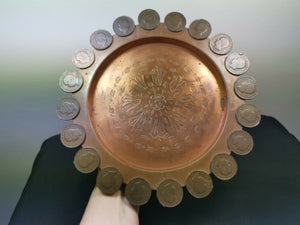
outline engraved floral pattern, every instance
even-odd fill
[[[187,110],[191,110],[194,106],[193,96],[180,90],[187,88],[187,81],[183,79],[180,75],[174,72],[170,72],[156,66],[150,72],[146,73],[137,74],[137,76],[131,80],[129,85],[130,91],[121,98],[121,106],[123,111],[125,111],[128,116],[128,124],[136,130],[145,132],[145,135],[149,134],[152,138],[159,139],[167,136],[170,130],[178,131],[185,128],[185,124],[187,120],[185,113]]]

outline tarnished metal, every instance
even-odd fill
[[[232,131],[241,130],[244,120],[255,119],[251,126],[258,125],[260,117],[256,118],[250,109],[243,109],[245,96],[237,91],[248,92],[248,86],[236,82],[238,78],[227,71],[225,67],[226,54],[232,49],[232,40],[228,35],[218,34],[211,39],[198,40],[208,36],[210,32],[202,36],[195,29],[195,36],[185,28],[185,17],[179,13],[171,13],[166,16],[164,24],[156,25],[157,15],[151,10],[144,10],[139,17],[140,26],[135,27],[130,18],[125,16],[117,18],[114,23],[114,29],[117,35],[113,35],[112,43],[108,48],[94,51],[95,61],[89,68],[79,70],[84,79],[84,84],[78,92],[72,94],[82,107],[74,122],[83,126],[87,136],[82,146],[95,148],[101,156],[100,168],[114,168],[121,173],[126,186],[125,193],[130,202],[136,205],[145,204],[150,197],[149,190],[157,190],[158,199],[164,206],[173,207],[180,203],[182,196],[182,187],[187,185],[189,192],[197,198],[205,197],[211,192],[213,185],[209,176],[212,171],[220,179],[229,179],[235,175],[237,168],[236,162],[229,154],[232,139],[227,140]],[[234,92],[234,84],[240,88]]]

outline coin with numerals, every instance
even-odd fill
[[[214,35],[210,40],[209,44],[210,48],[213,52],[217,54],[222,55],[226,54],[230,52],[233,46],[233,43],[231,37],[228,35],[223,33],[219,33],[219,34]]]
[[[242,126],[250,128],[254,127],[258,125],[261,119],[261,113],[259,109],[254,105],[250,104],[243,104],[237,109],[236,114],[236,118],[237,120]]]
[[[93,32],[91,36],[90,37],[90,42],[93,47],[98,50],[102,50],[107,48],[112,44],[113,38],[111,34],[107,31],[105,30],[98,30],[94,32]]]
[[[243,76],[241,77],[235,81],[234,88],[235,92],[240,98],[250,100],[248,99],[252,99],[256,97],[258,93],[258,90],[255,78],[251,76]]]
[[[173,180],[169,179],[167,179],[160,184],[157,189],[157,197],[159,201],[163,206],[168,207],[174,207],[178,205],[182,200],[183,196],[183,192],[182,188],[179,183]]]
[[[89,67],[93,64],[95,59],[94,52],[88,49],[80,49],[73,54],[72,61],[75,66],[81,69],[84,69]]]
[[[185,17],[180,13],[178,12],[170,12],[165,18],[165,19],[164,23],[167,29],[173,32],[179,32],[185,29],[186,21]]]
[[[97,169],[99,167],[100,163],[100,157],[98,152],[97,151],[97,150],[90,148],[83,148],[76,152],[74,159],[74,164],[76,168],[79,172],[86,173],[90,173]]]
[[[211,26],[209,22],[203,19],[199,19],[192,22],[189,27],[189,33],[193,38],[201,40],[204,39],[208,38],[211,32]]]
[[[218,178],[222,180],[228,180],[235,176],[235,175],[237,171],[237,164],[234,158],[230,155],[222,153],[215,156],[210,165],[211,170],[214,175]]]
[[[248,70],[250,66],[250,62],[246,55],[245,55],[242,53],[241,53],[234,52],[227,56],[227,57],[225,61],[225,66],[228,71],[232,74],[236,75],[240,75],[246,73]]]
[[[57,112],[58,117],[63,120],[69,120],[73,119],[78,115],[80,108],[79,103],[73,98],[64,98],[58,103],[56,112]]]
[[[85,130],[81,125],[75,124],[70,124],[63,128],[60,138],[61,138],[61,141],[66,147],[73,148],[80,146],[84,141],[85,139]]]
[[[150,9],[146,9],[141,12],[138,17],[138,20],[140,27],[146,30],[152,30],[158,27],[160,23],[160,17],[158,13],[154,10]]]
[[[79,90],[82,87],[83,83],[83,79],[80,73],[75,71],[66,71],[60,76],[59,81],[59,85],[62,90],[66,92],[75,92]]]
[[[239,155],[245,155],[252,151],[253,145],[253,140],[251,135],[247,132],[243,130],[236,130],[231,133],[228,138],[228,148],[235,153]]]
[[[130,17],[126,16],[121,16],[116,19],[113,24],[113,29],[115,33],[119,36],[124,37],[130,35],[135,29],[135,24],[133,20]]]
[[[146,204],[149,200],[151,196],[152,190],[148,182],[145,180],[141,178],[135,178],[131,180],[130,180],[126,186],[125,191],[125,195],[130,203],[134,205],[138,206]]]

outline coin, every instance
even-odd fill
[[[140,27],[146,30],[152,30],[158,27],[160,23],[160,17],[158,13],[154,10],[150,9],[145,9],[139,14],[138,19],[138,20]]]
[[[113,38],[111,34],[107,31],[105,30],[98,30],[94,32],[93,32],[91,36],[90,37],[90,42],[93,47],[98,50],[102,50],[107,48],[112,44]]]
[[[62,130],[60,138],[61,138],[61,141],[66,147],[73,148],[80,146],[84,141],[85,139],[85,132],[84,128],[80,125],[76,124],[71,124],[69,125],[68,125]]]
[[[83,148],[76,152],[74,159],[74,162],[73,162],[77,170],[82,173],[90,173],[97,169],[99,167],[100,163],[100,157],[98,152],[97,151],[97,150],[90,148]]]
[[[232,74],[237,75],[245,74],[243,73],[247,72],[250,66],[250,62],[246,55],[245,55],[242,53],[241,53],[234,52],[227,56],[227,57],[225,61],[225,65],[226,69]]]
[[[146,204],[149,200],[151,196],[152,190],[148,182],[145,180],[141,178],[135,178],[131,180],[130,180],[126,186],[125,189],[125,195],[130,203],[133,205],[139,206],[142,205]]]
[[[182,31],[185,27],[186,23],[186,19],[185,18],[181,13],[177,12],[171,12],[166,16],[164,21],[165,27],[169,30],[173,32],[178,32]]]
[[[123,180],[122,174],[116,168],[112,167],[108,167],[101,169],[98,174],[96,182],[97,187],[104,193],[107,194],[112,194],[119,190],[122,184]]]
[[[130,35],[135,29],[135,24],[133,20],[130,17],[126,16],[121,16],[116,19],[113,24],[113,29],[115,33],[119,36],[124,37]]]
[[[182,200],[183,196],[183,192],[182,188],[179,183],[173,180],[169,179],[167,179],[160,184],[157,189],[157,197],[159,201],[163,206],[168,207],[174,207],[178,205]]]
[[[217,54],[222,55],[226,54],[230,52],[233,46],[233,43],[231,37],[228,35],[223,33],[219,33],[219,34],[214,35],[210,40],[209,44],[210,48],[213,52]]]
[[[72,63],[77,67],[81,69],[84,69],[90,67],[93,63],[95,59],[94,52],[88,49],[81,49],[77,51],[73,54],[72,61]]]
[[[247,132],[243,130],[236,130],[231,133],[228,138],[228,148],[235,153],[239,155],[245,155],[249,153],[252,150],[253,146],[253,140],[251,135]]]
[[[194,38],[195,39],[200,39],[200,40],[208,38],[211,32],[211,26],[209,22],[203,19],[199,19],[192,22],[189,27],[189,32],[190,36]]]
[[[258,125],[261,119],[261,113],[257,107],[251,104],[244,104],[239,107],[236,112],[236,118],[237,120],[242,126],[250,128],[254,127]]]
[[[232,156],[225,154],[219,154],[215,156],[210,165],[211,170],[214,175],[218,178],[222,180],[228,180],[232,178],[236,174],[237,170],[237,164],[235,160]]]
[[[258,93],[258,90],[255,78],[251,76],[243,76],[241,77],[235,81],[234,88],[235,92],[240,98],[245,99],[252,99],[256,97]]]
[[[210,194],[213,188],[213,183],[211,177],[206,173],[202,171],[193,171],[188,177],[186,181],[186,187],[190,194],[196,198],[203,198]]]
[[[57,112],[58,117],[63,120],[70,120],[74,118],[78,115],[80,108],[79,103],[73,98],[64,98],[58,103],[56,112]]]
[[[60,76],[59,81],[59,85],[62,90],[66,92],[75,92],[79,90],[82,87],[83,83],[83,79],[79,72],[73,71],[66,71]]]

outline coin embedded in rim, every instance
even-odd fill
[[[90,37],[90,42],[93,47],[98,50],[103,50],[109,47],[112,44],[113,38],[109,31],[103,30],[98,30],[94,32],[93,32],[91,36]]]
[[[58,103],[56,112],[57,112],[58,117],[63,120],[69,120],[73,119],[78,115],[80,108],[79,103],[73,98],[64,98]]]
[[[210,40],[209,44],[210,48],[213,52],[217,54],[222,55],[226,54],[230,52],[233,46],[233,42],[230,36],[226,34],[222,33],[220,33],[215,35],[210,39]]]
[[[196,198],[203,198],[209,195],[211,192],[213,188],[213,183],[211,178],[208,174],[203,171],[193,171],[188,177],[186,181],[186,187],[190,194]]]
[[[101,169],[98,173],[98,174],[96,182],[97,187],[104,193],[107,194],[112,194],[119,190],[123,182],[123,178],[121,173],[116,168],[112,167],[108,167]]]
[[[174,207],[178,205],[182,200],[183,196],[183,192],[182,188],[179,183],[173,180],[169,179],[167,179],[160,184],[157,189],[157,197],[159,201],[163,206],[168,207]]]
[[[203,19],[198,19],[200,20],[195,20],[190,24],[189,28],[188,32],[189,31],[190,36],[196,39],[202,40],[208,38],[211,32],[211,26],[209,22]]]
[[[138,206],[146,204],[149,200],[151,196],[152,190],[148,182],[142,178],[134,178],[128,182],[125,188],[125,195],[129,202],[133,205]]]
[[[247,132],[243,130],[236,130],[231,133],[228,138],[228,148],[235,153],[239,155],[245,155],[249,153],[253,148],[253,140],[251,135]]]
[[[250,66],[250,62],[247,56],[242,53],[241,53],[234,52],[227,56],[227,57],[225,61],[225,66],[228,71],[232,74],[236,75],[240,75],[246,73],[248,70]]]
[[[258,92],[257,84],[255,78],[251,76],[243,76],[241,77],[235,81],[234,88],[235,92],[240,98],[248,100],[251,99],[255,98],[257,96]]]
[[[237,164],[234,158],[230,155],[222,153],[215,156],[210,165],[211,170],[214,175],[218,178],[222,180],[228,180],[235,176],[235,175],[237,171]]]
[[[160,23],[160,17],[158,13],[154,10],[150,9],[145,9],[139,14],[138,19],[138,20],[140,27],[146,30],[152,30],[158,27]]]
[[[130,17],[126,16],[120,16],[114,21],[113,25],[113,29],[115,33],[119,36],[124,37],[130,35],[135,29],[135,24],[133,20]]]
[[[80,146],[84,141],[85,139],[85,130],[81,125],[75,124],[70,124],[63,128],[60,137],[62,144],[66,146],[66,147],[73,148]]]
[[[185,29],[186,21],[185,16],[178,12],[170,12],[165,18],[164,23],[167,29],[173,32],[179,32]]]
[[[72,61],[75,66],[81,69],[84,69],[89,67],[93,64],[95,59],[94,52],[88,49],[80,49],[73,54]]]
[[[83,83],[83,79],[80,73],[75,71],[66,71],[60,76],[59,81],[59,85],[62,90],[66,92],[75,92],[79,90],[82,87]]]
[[[100,163],[100,157],[98,152],[97,151],[97,150],[90,148],[83,148],[76,152],[74,159],[74,164],[77,170],[82,173],[90,173],[97,169],[99,167]]]
[[[254,105],[250,104],[243,104],[237,109],[236,114],[236,118],[237,120],[242,126],[250,128],[254,127],[258,125],[261,119],[261,113],[259,109]]]

